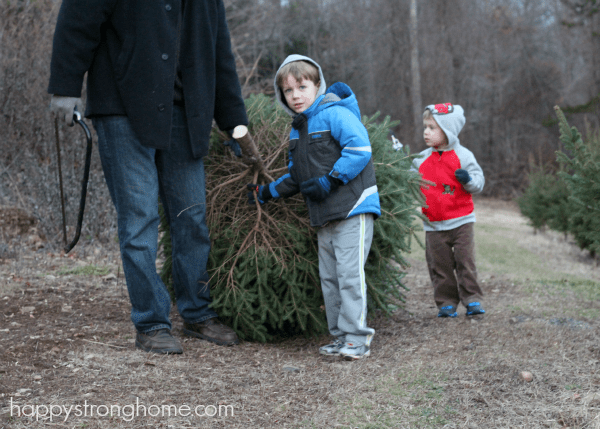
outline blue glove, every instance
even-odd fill
[[[466,170],[462,169],[457,169],[455,172],[455,176],[460,183],[464,185],[471,181],[471,178],[469,174]]]
[[[231,139],[223,143],[225,146],[229,146],[234,153],[236,157],[241,157],[242,153],[241,148],[239,144],[234,138]]]
[[[342,183],[341,180],[334,178],[329,175],[324,175],[324,176],[312,178],[300,184],[300,189],[301,193],[313,201],[318,202],[323,200]]]
[[[269,201],[272,197],[269,187],[269,185],[247,184],[247,188],[250,190],[247,194],[248,198],[248,204],[255,205],[257,200],[262,205]],[[257,198],[255,200],[255,194]]]

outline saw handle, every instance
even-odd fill
[[[87,124],[83,121],[81,113],[75,110],[73,117],[73,122],[79,124],[85,133],[87,141],[86,153],[84,169],[84,176],[82,180],[82,185],[76,232],[74,239],[68,244],[64,248],[65,253],[69,253],[77,243],[80,237],[81,232],[87,192],[87,187],[89,178],[92,150],[92,136]]]

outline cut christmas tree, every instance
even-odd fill
[[[214,308],[221,318],[245,340],[267,341],[277,337],[301,334],[312,335],[326,332],[326,322],[318,270],[316,232],[309,224],[306,206],[301,195],[259,206],[249,205],[246,184],[251,183],[265,184],[287,173],[290,117],[267,96],[255,94],[246,100],[250,131],[261,158],[260,163],[245,150],[243,158],[238,158],[223,144],[229,137],[217,131],[213,131],[210,154],[205,160],[207,196],[207,220],[211,233],[212,247],[208,266]],[[410,251],[411,240],[420,226],[414,219],[421,216],[417,209],[424,203],[420,190],[421,182],[419,174],[409,170],[414,155],[410,155],[407,149],[395,151],[388,136],[389,129],[397,124],[386,118],[378,124],[375,116],[362,119],[369,133],[383,215],[375,222],[374,237],[366,268],[370,311],[379,310],[387,314],[404,303],[402,279],[405,273],[395,267],[408,265],[402,255]],[[161,247],[165,261],[160,275],[171,288],[170,239],[167,222],[163,219],[160,226],[163,231]],[[398,264],[390,264],[392,258]]]

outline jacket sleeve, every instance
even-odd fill
[[[50,80],[48,89],[48,93],[64,96],[80,97],[84,76],[92,64],[95,52],[101,40],[101,27],[109,19],[117,0],[87,0],[83,2],[76,0],[63,0],[59,13],[53,39]]]
[[[431,152],[427,149],[426,149],[422,151],[414,158],[413,158],[410,169],[410,171],[420,174],[422,177],[422,173],[420,171],[420,167],[427,157],[431,155]]]
[[[240,84],[236,69],[235,59],[232,51],[230,35],[227,24],[224,5],[222,0],[217,0],[218,4],[218,29],[215,54],[216,56],[216,73],[215,102],[214,117],[220,129],[225,130],[233,129],[236,125],[248,125],[248,121],[244,101],[242,97]]]
[[[340,144],[342,149],[340,158],[336,161],[330,174],[341,180],[346,184],[360,174],[371,158],[372,150],[367,130],[357,117],[349,110],[343,107],[330,107],[329,112],[330,120],[330,128],[332,135]]]
[[[410,171],[415,173],[419,173],[420,175],[419,169],[419,165],[416,158],[414,159],[413,159],[411,164]]]
[[[270,183],[269,189],[273,198],[285,198],[290,197],[294,195],[299,192],[299,186],[292,178],[290,173],[288,173],[283,176],[275,181]],[[288,170],[291,170],[293,163],[292,155],[290,150],[289,159]]]
[[[472,194],[476,194],[482,191],[485,183],[485,180],[483,172],[481,168],[477,162],[474,155],[468,150],[463,147],[459,157],[461,164],[461,168],[466,170],[471,177],[471,181],[463,185],[464,189],[468,192]]]

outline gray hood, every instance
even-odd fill
[[[459,105],[452,105],[453,110],[446,114],[434,113],[437,107],[442,105],[428,105],[425,109],[431,111],[435,120],[446,135],[448,139],[448,146],[446,150],[450,150],[454,146],[461,143],[460,142],[458,135],[464,126],[466,121],[463,108]]]
[[[274,88],[276,96],[278,102],[289,115],[293,117],[297,114],[286,105],[285,98],[280,89],[277,85],[277,75],[282,67],[292,62],[299,61],[305,61],[309,62],[318,68],[320,80],[320,86],[316,95],[316,99],[325,93],[326,89],[326,83],[320,65],[310,58],[302,55],[293,54],[288,56],[281,65],[278,70],[275,76],[274,81]]]

